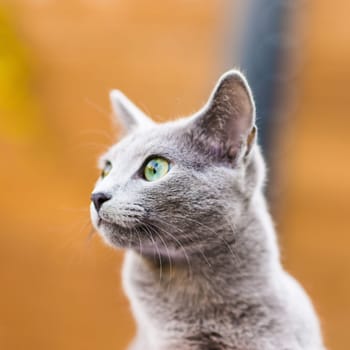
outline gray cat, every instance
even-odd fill
[[[221,77],[205,106],[195,115],[175,121],[159,124],[151,120],[119,91],[111,91],[112,106],[129,132],[101,158],[102,174],[92,194],[91,214],[93,225],[109,245],[126,249],[123,277],[124,288],[129,297],[138,328],[137,336],[129,349],[136,350],[219,350],[223,349],[248,350],[320,350],[324,348],[317,318],[309,299],[301,287],[281,266],[274,228],[263,195],[265,168],[257,141],[257,130],[255,124],[255,107],[250,89],[244,76],[236,70],[231,70]]]

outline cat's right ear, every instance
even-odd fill
[[[189,119],[190,124],[188,128],[192,141],[199,148],[207,154],[211,155],[218,161],[222,160],[227,162],[234,163],[243,156],[246,159],[256,141],[255,108],[253,97],[250,88],[246,79],[242,73],[236,70],[230,70],[221,76],[212,93],[207,103],[199,112]]]
[[[155,123],[144,113],[119,90],[112,90],[110,93],[110,98],[112,106],[113,111],[117,116],[122,123],[124,127],[128,132],[135,129],[139,127],[150,126]]]

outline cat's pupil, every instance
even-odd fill
[[[156,174],[157,173],[157,169],[159,165],[157,162],[154,164],[153,171],[153,173]]]

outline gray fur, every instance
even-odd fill
[[[110,174],[97,182],[94,192],[105,192],[113,197],[104,203],[99,212],[91,205],[92,222],[107,244],[127,249],[123,273],[123,283],[138,325],[138,332],[130,350],[219,350],[223,349],[248,350],[324,350],[316,314],[306,294],[300,286],[281,266],[274,228],[266,206],[263,191],[265,167],[256,139],[255,114],[254,104],[248,84],[242,74],[234,70],[222,76],[207,103],[198,113],[188,118],[161,124],[154,123],[133,105],[123,103],[125,96],[115,92],[111,97],[115,109],[130,131],[126,136],[103,156],[101,163],[108,159],[114,165]],[[150,155],[160,155],[171,161],[171,169],[167,175],[155,182],[143,180],[140,169]]]

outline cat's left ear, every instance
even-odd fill
[[[192,118],[192,139],[196,142],[208,153],[218,158],[223,158],[229,161],[236,159],[243,152],[244,156],[248,155],[256,139],[255,112],[255,106],[251,91],[247,81],[241,72],[235,70],[231,70],[222,75],[215,87],[207,103],[201,111]]]
[[[138,127],[150,126],[155,123],[119,90],[112,90],[110,93],[110,98],[112,106],[114,112],[118,117],[128,132]]]

